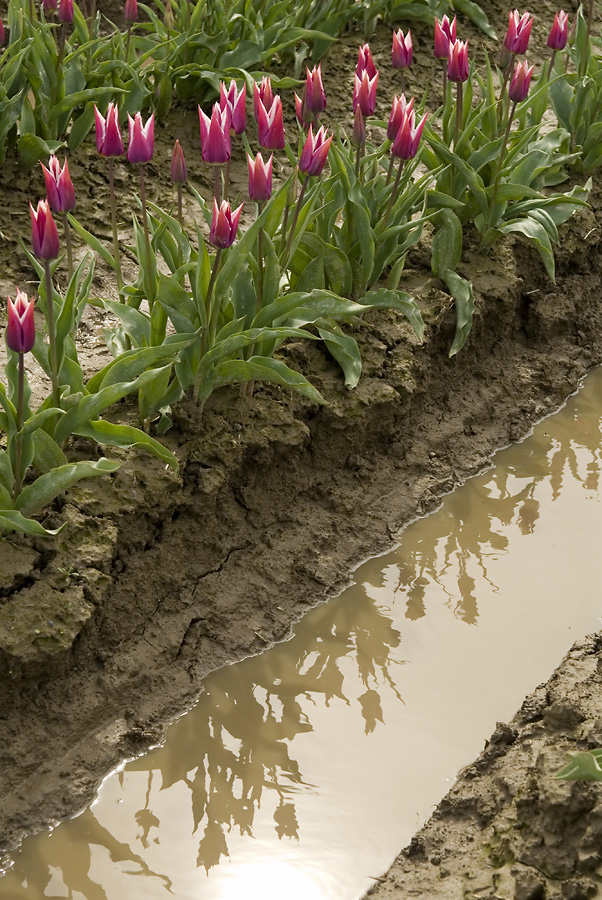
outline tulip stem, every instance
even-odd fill
[[[310,176],[306,173],[295,209],[285,250],[282,261],[283,265],[286,265],[292,247],[293,239],[294,241],[295,230],[300,212],[305,193],[308,185]]]
[[[391,179],[394,167],[395,159],[395,158],[392,153],[390,161],[387,175],[386,184],[387,186],[389,184]]]
[[[456,105],[456,117],[454,139],[454,151],[457,145],[462,128],[463,120],[463,82],[457,82]]]
[[[15,454],[15,470],[12,494],[13,501],[17,498],[21,492],[22,480],[23,434],[22,436],[23,418],[24,394],[24,352],[18,352],[18,377],[17,410],[17,419],[16,424],[17,428]]]
[[[146,260],[146,269],[150,284],[151,270],[151,261],[152,257],[148,223],[144,176],[143,164],[139,163],[141,206],[142,204],[142,214],[145,240]],[[155,297],[155,285],[150,285],[150,289],[147,292],[147,298],[151,312]]]
[[[69,283],[71,281],[73,274],[73,264],[72,245],[69,222],[68,221],[67,212],[62,212],[65,237],[65,241],[67,250],[68,270]]]
[[[224,174],[224,183],[223,197],[226,201],[228,197],[229,188],[230,176],[230,169],[231,161],[232,160],[228,159],[225,165]]]
[[[49,338],[49,355],[53,400],[53,404],[56,408],[60,408],[60,401],[59,378],[56,347],[56,339],[52,282],[49,259],[45,261],[46,307],[46,319]]]
[[[206,321],[208,323],[205,330],[205,334],[201,339],[201,359],[212,346],[215,338],[219,308],[219,302],[215,302],[212,307],[212,299],[213,291],[221,260],[222,248],[217,248],[213,268],[212,270],[205,300]],[[194,400],[199,406],[199,400],[201,369],[199,364],[194,384],[193,395]]]
[[[396,199],[400,181],[404,166],[405,160],[400,159],[400,162],[395,181],[392,190],[387,208],[381,226],[381,234],[385,229],[387,224]]]
[[[111,213],[111,220],[113,236],[113,245],[116,269],[118,292],[120,295],[123,284],[117,225],[114,180],[114,159],[110,156],[108,160],[109,176],[110,199]]]
[[[586,75],[588,65],[590,52],[590,40],[593,21],[594,0],[590,0],[589,4],[586,27],[586,32],[585,51],[579,61],[579,77],[582,78]]]
[[[447,93],[447,79],[448,59],[444,59],[440,62],[442,63],[443,83],[443,104],[446,105]]]
[[[127,32],[125,50],[125,61],[127,65],[129,58],[130,43],[131,39],[132,23],[130,22],[127,27]]]
[[[517,103],[513,102],[509,115],[499,158],[496,171],[492,192],[489,228],[494,227],[493,222],[493,216],[498,186],[507,150],[507,145],[511,127]]]
[[[356,179],[360,180],[361,172],[361,167],[362,149],[361,145],[357,147],[356,157],[355,172]]]
[[[177,193],[178,215],[178,220],[181,226],[184,227],[183,216],[182,193],[182,185],[178,182],[177,189]]]
[[[221,167],[218,165],[214,165],[214,192],[216,200],[219,206],[221,203],[222,196],[221,173]]]

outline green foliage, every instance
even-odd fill
[[[591,751],[571,752],[568,755],[572,760],[556,774],[555,778],[566,780],[577,780],[602,781],[602,749],[596,749]]]

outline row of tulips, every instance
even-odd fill
[[[48,198],[31,207],[33,265],[40,279],[39,304],[44,314],[48,344],[33,325],[33,301],[20,292],[9,303],[7,391],[0,387],[0,425],[7,435],[6,449],[0,449],[0,524],[5,528],[44,534],[43,526],[27,517],[79,478],[114,470],[111,460],[69,463],[63,451],[70,434],[83,435],[105,445],[144,447],[175,469],[176,461],[149,432],[153,421],[159,432],[170,425],[170,409],[189,389],[201,407],[217,387],[243,383],[252,396],[254,382],[264,379],[299,392],[313,402],[325,402],[313,385],[274,353],[286,338],[321,339],[343,370],[347,388],[356,385],[362,366],[356,341],[340,327],[370,308],[393,307],[405,315],[420,339],[423,326],[416,300],[398,288],[406,256],[420,238],[426,221],[433,224],[433,272],[445,283],[456,304],[457,330],[450,353],[457,352],[469,334],[474,302],[470,283],[456,271],[461,261],[462,224],[474,220],[486,246],[513,230],[534,243],[553,277],[552,240],[559,224],[585,202],[585,187],[559,194],[549,190],[579,154],[567,152],[570,135],[562,127],[542,139],[538,128],[554,84],[563,77],[554,58],[528,98],[533,69],[517,59],[527,48],[533,17],[512,12],[500,62],[500,91],[497,97],[490,66],[485,80],[473,73],[466,42],[457,39],[457,20],[436,20],[434,54],[443,61],[446,82],[439,134],[413,98],[394,96],[388,123],[374,119],[379,74],[367,44],[360,46],[353,83],[351,135],[333,137],[319,121],[328,107],[320,67],[308,68],[302,94],[294,99],[301,136],[297,155],[285,140],[282,101],[267,77],[253,85],[253,107],[260,152],[250,150],[244,86],[223,84],[210,116],[199,107],[201,157],[215,171],[215,191],[211,208],[189,183],[181,144],[175,143],[169,172],[178,192],[177,216],[145,200],[144,167],[154,154],[154,116],[128,115],[129,141],[126,154],[116,102],[111,102],[105,115],[95,108],[96,148],[108,163],[114,241],[112,253],[74,217],[75,192],[67,164],[52,157],[43,170]],[[74,338],[88,298],[94,270],[94,256],[88,251],[75,269],[70,250],[71,228],[115,270],[120,302],[102,301],[121,323],[107,338],[115,359],[85,383]],[[112,166],[123,154],[140,171],[140,214],[133,222],[140,271],[133,285],[122,282]],[[239,135],[247,154],[250,200],[256,204],[256,219],[237,241],[242,205],[230,206],[228,169],[234,137]],[[31,350],[53,385],[49,398],[35,411],[31,410],[23,356]],[[102,416],[112,402],[137,393],[145,430],[113,424]],[[61,248],[52,210],[63,215],[69,272],[68,288],[62,297],[52,284]],[[189,235],[184,224],[182,194],[184,187],[195,198],[206,225]],[[411,33],[393,35],[392,65],[403,70],[412,64]],[[554,55],[568,44],[568,18],[560,12],[550,32],[549,45]],[[272,182],[273,156],[282,150],[294,169],[274,191]],[[578,16],[573,60],[578,69],[585,33]],[[479,85],[482,100],[472,104],[471,80]],[[381,128],[387,131],[385,141],[372,143]],[[40,475],[29,484],[32,465]],[[455,101],[447,83],[457,84]]]

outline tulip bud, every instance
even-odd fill
[[[273,154],[265,165],[261,153],[257,153],[255,160],[247,153],[247,157],[249,178],[249,195],[251,200],[258,203],[262,203],[270,199],[272,190],[272,176]]]
[[[211,224],[209,240],[212,245],[219,249],[226,249],[230,247],[235,239],[242,209],[244,204],[241,204],[233,213],[229,203],[223,200],[218,208],[217,199],[214,197],[213,215]]]
[[[379,75],[377,71],[372,79],[369,78],[367,70],[365,70],[360,78],[356,73],[353,98],[353,110],[355,113],[356,106],[360,106],[363,116],[366,117],[374,114],[376,102],[376,92]]]
[[[127,156],[129,162],[135,164],[140,164],[148,162],[152,159],[154,148],[154,113],[150,116],[145,125],[143,125],[141,114],[137,112],[134,119],[128,114],[129,142]]]
[[[55,223],[46,200],[40,200],[36,211],[29,203],[32,228],[32,242],[34,254],[38,259],[47,260],[55,259],[59,253],[59,239]]]
[[[58,0],[43,0],[42,6],[44,13],[47,13],[56,11],[58,6]]]
[[[283,111],[281,98],[278,95],[274,96],[272,106],[268,112],[260,100],[258,106],[258,116],[257,120],[258,128],[258,139],[259,143],[264,149],[272,151],[284,148],[285,144],[285,134],[283,122]]]
[[[131,24],[136,22],[138,15],[137,0],[125,0],[124,11],[124,19],[126,23]]]
[[[517,9],[509,13],[509,26],[504,41],[504,45],[511,54],[516,55],[524,54],[527,48],[533,22],[533,18],[527,11],[520,17]]]
[[[548,36],[547,43],[547,47],[555,51],[563,50],[567,44],[568,36],[568,15],[563,10],[558,13],[556,13],[552,27]]]
[[[274,97],[270,78],[264,76],[260,84],[254,83],[254,115],[257,122],[259,119],[259,102],[261,102],[267,112],[269,112],[273,103]]]
[[[440,22],[436,17],[435,21],[434,56],[438,59],[448,59],[449,53],[449,44],[456,42],[457,32],[456,16],[451,23],[446,14]]]
[[[118,109],[117,105],[110,103],[107,110],[106,119],[101,115],[96,106],[95,107],[96,144],[99,154],[105,157],[116,157],[121,156],[124,152],[124,147],[119,126]]]
[[[448,78],[451,82],[462,83],[467,81],[469,76],[469,71],[467,41],[463,42],[457,39],[454,43],[449,45],[448,68]]]
[[[173,150],[171,162],[171,181],[175,184],[184,184],[187,180],[187,169],[183,152],[179,140],[176,140]]]
[[[393,32],[392,57],[392,64],[393,68],[400,69],[407,68],[411,65],[413,53],[413,47],[411,33],[409,29],[406,38],[400,28],[397,32]]]
[[[354,115],[354,121],[351,139],[351,144],[357,148],[364,147],[366,142],[366,130],[365,123],[359,104],[356,108]]]
[[[317,175],[321,174],[325,164],[332,139],[332,136],[326,139],[326,131],[322,126],[314,137],[311,124],[299,161],[299,170],[311,176]]]
[[[75,206],[75,194],[66,159],[62,170],[56,155],[51,155],[48,168],[42,164],[45,179],[47,198],[50,207],[54,212],[63,213],[72,211]]]
[[[58,21],[64,24],[72,24],[74,16],[73,0],[59,0],[58,11]]]
[[[413,108],[405,117],[397,135],[391,149],[392,154],[399,159],[408,160],[414,157],[417,152],[427,116],[425,114],[417,126],[415,124],[415,114]]]
[[[358,61],[356,67],[356,74],[361,80],[364,70],[368,73],[369,79],[373,79],[377,72],[376,67],[374,63],[369,45],[367,43],[359,48],[358,57]]]
[[[7,296],[8,306],[8,322],[5,336],[7,345],[12,351],[19,353],[29,352],[33,347],[35,342],[34,299],[28,300],[27,294],[23,293],[17,288],[17,299],[13,302],[11,298]]]
[[[321,63],[310,72],[309,68],[306,69],[306,80],[304,96],[305,106],[308,111],[313,114],[320,114],[326,107],[327,103],[321,75]]]
[[[241,134],[245,131],[246,125],[246,84],[244,84],[239,93],[237,90],[236,83],[233,79],[227,92],[223,82],[220,82],[220,110],[228,109],[230,119],[230,129],[237,134]]]
[[[296,117],[301,127],[305,129],[309,123],[313,122],[313,114],[307,110],[305,103],[306,89],[304,85],[303,95],[301,99],[295,92],[295,107]]]
[[[529,89],[534,66],[528,67],[526,60],[517,65],[508,90],[508,96],[513,103],[520,103],[526,99]]]
[[[4,45],[6,39],[4,26],[2,21],[0,18],[0,46]]]
[[[221,110],[219,104],[215,103],[210,118],[198,106],[200,123],[201,151],[203,161],[210,164],[221,165],[228,161],[231,157],[230,122],[230,114],[227,108]]]
[[[412,111],[414,104],[414,98],[412,97],[409,102],[406,99],[405,95],[401,93],[400,97],[394,96],[392,107],[387,129],[387,136],[389,140],[394,141],[407,115]]]

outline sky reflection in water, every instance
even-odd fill
[[[27,841],[12,870],[0,883],[0,899],[141,900],[175,897],[181,900],[351,900],[362,895],[453,782],[456,771],[478,753],[499,719],[510,718],[526,692],[545,679],[574,639],[600,627],[602,570],[597,538],[602,528],[602,505],[599,498],[602,373],[597,371],[561,414],[541,424],[528,442],[499,454],[497,467],[449,496],[440,511],[410,526],[397,550],[360,567],[355,584],[338,599],[309,613],[290,641],[211,677],[195,709],[172,726],[166,744],[107,779],[93,808],[49,833]]]

